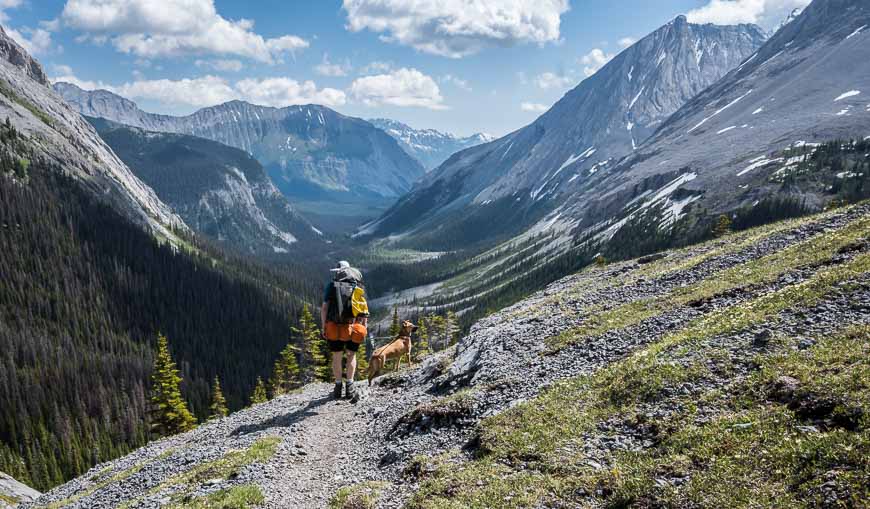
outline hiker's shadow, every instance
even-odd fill
[[[304,406],[290,413],[283,415],[279,415],[262,422],[240,426],[230,433],[231,436],[243,435],[256,432],[275,427],[288,427],[300,421],[309,416],[316,415],[315,409],[333,400],[331,393],[315,399],[311,400]]]

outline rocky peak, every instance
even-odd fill
[[[34,59],[15,41],[8,35],[4,29],[0,25],[0,57],[14,66],[20,69],[29,77],[33,80],[45,86],[49,86],[49,81],[41,65]]]

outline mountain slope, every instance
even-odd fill
[[[7,118],[16,129],[33,140],[33,157],[41,157],[63,165],[76,178],[81,181],[94,193],[103,197],[128,217],[164,236],[171,236],[168,228],[183,227],[183,223],[157,196],[149,187],[141,182],[115,155],[99,137],[93,128],[54,91],[39,63],[14,41],[0,28],[0,118]]]
[[[870,30],[870,5],[860,0],[815,0],[795,19],[783,27],[762,48],[724,78],[687,103],[658,129],[658,133],[618,166],[587,182],[565,187],[575,197],[562,210],[563,216],[575,217],[588,234],[606,228],[604,236],[614,235],[627,218],[635,219],[652,209],[667,208],[660,225],[672,224],[684,216],[690,203],[695,210],[707,209],[713,213],[727,211],[778,196],[791,196],[817,209],[832,198],[830,185],[861,175],[860,164],[854,175],[832,167],[833,179],[826,172],[812,173],[825,166],[811,163],[818,144],[839,139],[862,139],[870,134]]]
[[[423,167],[405,152],[392,137],[363,120],[345,116],[323,106],[312,105],[277,108],[259,106],[237,101],[202,109],[188,116],[178,117],[145,113],[132,102],[107,91],[84,91],[70,84],[58,83],[54,87],[69,103],[84,115],[102,118],[152,131],[186,134],[208,139],[243,150],[251,154],[264,166],[278,188],[296,204],[296,199],[358,203],[388,203],[405,193],[423,172]]]
[[[454,507],[738,507],[748,505],[795,507],[861,506],[869,473],[867,421],[870,317],[870,268],[868,204],[777,224],[663,254],[658,260],[633,260],[585,270],[556,282],[528,299],[478,322],[454,349],[423,359],[417,366],[380,378],[358,405],[329,401],[329,385],[317,384],[208,423],[191,432],[154,443],[45,494],[37,503],[94,507],[123,503],[132,509],[164,504],[212,506],[232,495],[269,509],[340,507],[403,507],[411,509]]]
[[[427,171],[439,166],[453,154],[467,148],[494,140],[487,134],[479,133],[466,137],[458,137],[449,133],[445,133],[432,129],[415,129],[403,123],[389,119],[380,118],[367,120],[372,124],[381,129],[394,138],[407,153],[419,161]]]
[[[227,243],[242,252],[265,253],[286,252],[299,240],[308,247],[321,240],[319,233],[291,207],[287,200],[274,186],[259,163],[245,152],[210,140],[184,135],[151,132],[125,126],[101,119],[88,118],[115,153],[179,215],[193,229],[216,240]]]
[[[501,233],[518,233],[563,200],[568,194],[561,185],[609,168],[654,132],[664,120],[687,101],[735,67],[760,47],[766,37],[758,27],[750,25],[724,27],[690,24],[681,16],[657,30],[620,54],[595,74],[578,85],[532,124],[497,140],[455,154],[382,217],[361,229],[360,235],[380,236],[406,234],[438,244],[438,239],[451,241],[490,238]]]

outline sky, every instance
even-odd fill
[[[682,13],[695,23],[755,23],[770,31],[794,9],[806,6],[807,0],[207,0],[0,0],[0,25],[41,61],[51,80],[72,82],[86,89],[105,88],[135,101],[146,111],[180,115],[235,99],[271,106],[317,103],[360,118],[384,117],[399,120],[417,128],[432,128],[460,135],[482,132],[499,137],[527,124],[626,47]]]

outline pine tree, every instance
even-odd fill
[[[359,349],[356,353],[357,362],[356,373],[357,373],[356,378],[361,380],[368,371],[368,363],[363,345]]]
[[[258,377],[253,394],[251,396],[250,401],[251,405],[265,403],[268,399],[265,385],[261,377]]]
[[[429,340],[429,331],[427,325],[427,320],[425,317],[421,317],[418,322],[417,337],[417,342],[414,351],[414,355],[415,359],[419,359],[430,353]]]
[[[175,363],[170,354],[167,338],[161,334],[158,334],[158,347],[152,374],[151,397],[152,423],[151,428],[152,432],[159,436],[167,436],[189,430],[196,426],[196,421],[182,397],[180,389],[181,378]]]
[[[446,315],[445,324],[445,333],[448,346],[454,345],[458,339],[459,330],[458,321],[455,312],[449,310]]]
[[[210,407],[210,418],[217,418],[227,416],[229,412],[226,404],[226,400],[221,389],[219,378],[216,376],[213,383],[212,390],[212,401]]]
[[[321,338],[321,334],[315,323],[308,304],[305,304],[299,319],[299,323],[300,327],[291,327],[291,331],[300,339],[304,349],[305,357],[305,380],[313,380],[328,381],[330,377],[330,367],[328,363],[328,358],[325,341]]]
[[[732,230],[732,222],[730,218],[726,215],[722,213],[717,220],[712,232],[715,237],[721,237],[728,233]]]
[[[393,338],[398,336],[401,330],[401,327],[398,314],[398,308],[394,306],[394,311],[391,324],[389,331],[389,335]]]
[[[297,353],[299,349],[291,343],[288,343],[280,354],[274,365],[272,375],[269,382],[272,398],[289,392],[300,384],[300,376],[301,372],[297,358]]]

